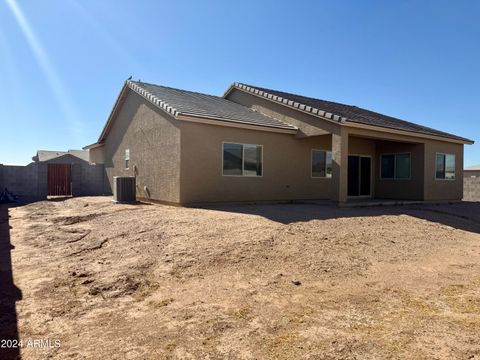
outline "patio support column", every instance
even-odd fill
[[[333,200],[340,204],[347,202],[348,190],[348,131],[345,127],[341,126],[332,135],[332,170]]]

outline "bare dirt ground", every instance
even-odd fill
[[[19,339],[59,339],[60,347],[39,348],[25,347],[20,351],[23,359],[409,359],[480,359],[480,203],[429,206],[358,208],[341,209],[323,205],[267,205],[223,206],[207,209],[180,208],[160,205],[116,205],[106,197],[89,197],[57,201],[45,201],[8,209],[9,217],[2,220],[11,227],[6,233],[13,247],[10,251],[14,284],[22,293],[16,303]]]

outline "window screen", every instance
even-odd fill
[[[451,154],[446,154],[445,157],[445,179],[449,179],[451,180],[455,179],[455,155]]]
[[[410,177],[410,171],[411,167],[410,160],[410,154],[397,154],[395,158],[395,178],[398,179],[409,179]]]
[[[311,162],[312,166],[311,171],[311,176],[313,177],[332,178],[332,153],[328,151],[312,150],[312,157]]]
[[[262,171],[261,170],[262,165],[261,160],[262,162],[261,155],[261,146],[245,144],[243,147],[244,155],[243,176],[261,176]]]

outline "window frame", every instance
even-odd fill
[[[310,156],[310,178],[315,179],[332,179],[333,177],[333,153],[331,150],[317,149],[311,149]],[[316,152],[325,152],[325,176],[313,176],[313,153]],[[327,157],[327,153],[331,153],[332,155],[332,172],[331,176],[327,176],[327,160],[326,162]]]
[[[380,180],[401,181],[408,181],[412,179],[412,154],[409,152],[400,152],[398,153],[384,153],[380,154],[379,169],[379,178]],[[408,155],[410,160],[409,169],[409,174],[408,178],[397,178],[397,167],[396,169],[397,161],[397,155]],[[382,160],[383,156],[394,156],[394,177],[392,178],[388,178],[382,177]]]
[[[130,149],[128,148],[126,149],[125,150],[125,170],[129,170],[130,169],[129,167],[130,163],[129,165],[130,159]]]
[[[434,179],[437,181],[456,181],[457,179],[456,172],[457,174],[456,167],[456,154],[452,153],[435,152],[434,165]],[[454,177],[452,178],[446,178],[446,156],[449,155],[453,156],[454,160]],[[443,155],[444,157],[445,168],[444,169],[444,178],[438,178],[436,169],[437,165],[437,156],[439,155]]]
[[[263,161],[264,156],[263,151],[264,146],[262,144],[242,143],[227,141],[222,141],[221,148],[221,173],[222,177],[232,177],[255,178],[259,178],[263,177],[264,171],[264,159]],[[224,144],[242,145],[242,174],[240,175],[233,175],[224,174]],[[256,146],[261,148],[261,175],[244,175],[244,145]]]

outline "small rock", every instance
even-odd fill
[[[293,284],[297,286],[300,286],[302,283],[298,280],[293,280],[292,283]]]
[[[94,296],[100,293],[100,289],[96,287],[91,288],[88,292],[88,294]]]

